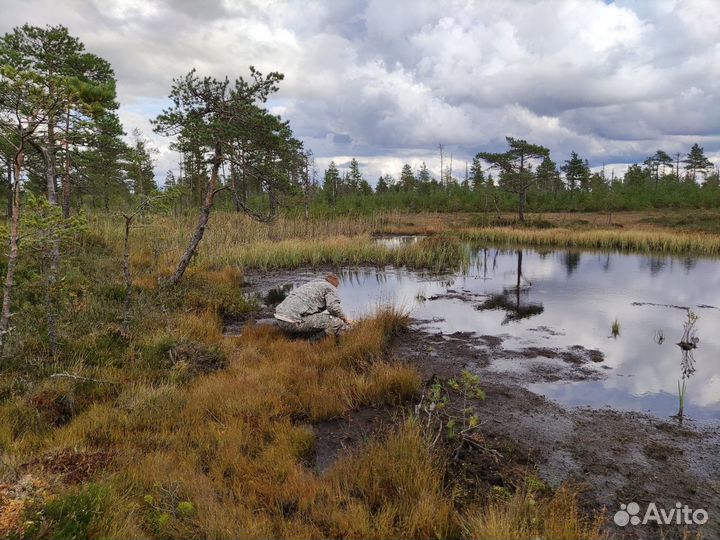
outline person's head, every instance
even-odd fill
[[[340,281],[337,275],[333,273],[329,273],[331,274],[326,275],[324,279],[336,288],[338,288],[340,283]]]

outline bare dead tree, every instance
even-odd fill
[[[443,166],[443,144],[439,143],[438,146],[440,154],[440,181],[441,185],[444,185],[445,181],[444,180],[444,174],[445,174]]]
[[[311,190],[315,167],[314,162],[314,157],[312,151],[308,150],[304,155],[304,171],[302,175],[303,203],[304,201],[304,217],[307,222],[309,219],[310,193]]]
[[[122,214],[124,219],[124,239],[123,262],[123,273],[126,289],[126,293],[123,308],[122,333],[126,338],[129,334],[130,313],[133,295],[133,284],[130,266],[130,232],[133,222],[137,216],[142,214],[155,203],[162,198],[162,194],[157,195],[143,200],[135,211],[130,214]]]

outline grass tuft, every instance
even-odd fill
[[[466,537],[481,540],[492,540],[500,538],[508,540],[522,540],[530,538],[549,538],[559,540],[589,540],[607,537],[602,531],[603,515],[591,519],[584,517],[579,510],[576,492],[566,487],[561,487],[547,500],[539,499],[534,490],[526,488],[519,490],[507,500],[496,501],[468,513],[463,522]]]

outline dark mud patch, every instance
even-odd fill
[[[274,321],[274,307],[263,305],[258,310],[244,313],[231,315],[224,318],[223,325],[223,335],[230,337],[240,336],[244,328],[249,325],[260,324],[265,324],[260,321],[267,321],[271,319]]]
[[[482,344],[492,349],[496,349],[500,348],[505,340],[505,337],[503,336],[481,335],[476,337],[476,340]]]
[[[682,454],[683,450],[678,447],[660,443],[650,443],[643,449],[648,458],[660,461],[665,461],[678,454]]]
[[[517,349],[503,348],[499,346],[485,350],[492,360],[485,366],[489,370],[506,376],[508,380],[521,385],[526,385],[530,383],[572,381],[598,380],[606,377],[605,372],[598,369],[598,365],[604,361],[604,355],[600,350],[588,349],[578,345],[565,348],[554,348],[533,346]],[[478,343],[486,343],[488,340],[477,340]]]
[[[543,337],[548,338],[552,336],[564,336],[564,333],[543,325],[533,328],[527,329],[530,331],[545,335]]]
[[[315,451],[311,465],[317,472],[322,473],[329,469],[339,457],[360,447],[365,444],[372,438],[385,432],[396,423],[397,410],[386,408],[363,407],[349,412],[341,417],[317,423],[311,426],[315,436]]]
[[[114,452],[108,450],[84,451],[67,448],[41,457],[22,465],[19,470],[24,473],[31,471],[41,471],[59,476],[62,481],[68,484],[80,484],[86,482],[98,473],[105,471],[111,466],[115,457]]]
[[[467,302],[483,298],[488,298],[489,295],[484,294],[474,293],[468,290],[460,290],[448,289],[445,293],[433,295],[427,298],[428,301],[443,300],[458,300]]]
[[[588,349],[579,345],[574,345],[564,349],[531,346],[516,350],[506,350],[502,352],[502,356],[508,358],[516,357],[529,359],[536,358],[559,359],[570,364],[579,365],[583,365],[589,363],[599,363],[604,361],[604,355],[601,351],[594,349]]]
[[[535,473],[536,467],[531,458],[513,441],[505,436],[487,433],[489,434],[478,434],[484,449],[469,445],[463,445],[458,448],[447,444],[446,454],[451,456],[448,465],[448,481],[461,490],[456,490],[456,503],[475,503],[479,501],[486,502],[496,495],[496,488],[502,488],[501,493],[510,493],[523,484],[528,474]]]

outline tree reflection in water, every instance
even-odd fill
[[[682,338],[677,344],[681,350],[681,378],[678,382],[678,387],[679,407],[677,417],[680,423],[682,423],[684,412],[684,406],[689,378],[696,372],[694,352],[700,339],[696,335],[696,331],[695,324],[699,318],[692,310],[688,310],[687,315],[687,319],[684,325]]]
[[[523,277],[522,269],[523,259],[523,254],[522,250],[517,250],[517,261],[516,284],[514,287],[506,288],[499,294],[493,294],[486,300],[475,308],[480,311],[495,310],[502,310],[506,312],[506,316],[502,322],[503,325],[538,315],[544,312],[544,306],[540,303],[534,303],[527,300],[529,290],[532,284]]]

